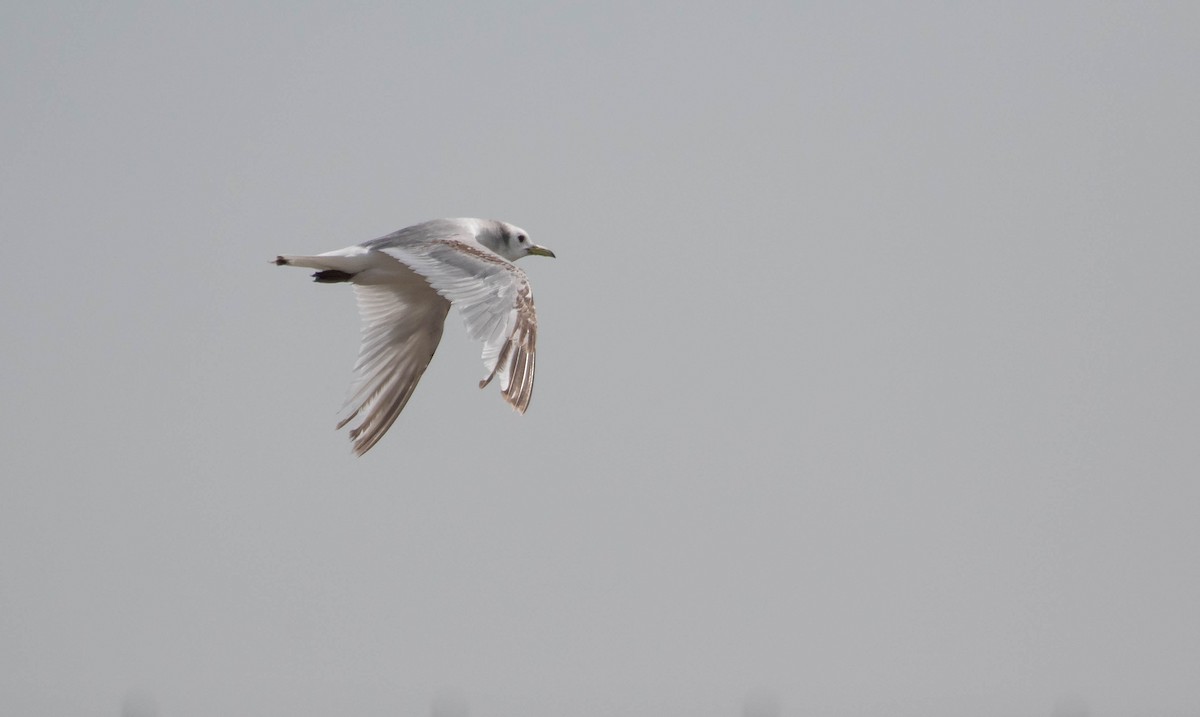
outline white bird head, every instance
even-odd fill
[[[532,242],[525,231],[520,228],[508,223],[499,221],[487,221],[480,226],[476,235],[476,240],[481,244],[511,262],[529,255],[556,257],[553,252]]]

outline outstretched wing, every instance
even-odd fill
[[[441,337],[450,303],[436,293],[419,275],[385,257],[379,257],[394,266],[360,274],[354,287],[362,321],[362,340],[353,383],[337,429],[355,421],[349,434],[357,454],[362,455],[377,443],[395,421],[409,399],[433,356]]]
[[[437,293],[449,300],[462,313],[468,335],[484,344],[482,356],[488,374],[480,383],[481,389],[498,377],[503,398],[519,412],[524,413],[530,402],[534,379],[536,339],[536,317],[530,285],[524,272],[502,257],[479,245],[451,238],[376,248],[403,263],[425,278]]]

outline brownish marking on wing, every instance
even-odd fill
[[[526,412],[531,399],[535,375],[537,329],[536,314],[529,286],[524,284],[518,293],[516,304],[517,318],[512,332],[503,345],[490,375],[479,384],[481,388],[486,387],[503,367],[508,374],[509,380],[507,388],[502,391],[502,397],[520,413]]]
[[[450,239],[439,239],[434,242],[438,243],[451,247],[456,250],[492,264],[508,268],[516,268],[513,264],[502,257],[495,253],[466,243],[458,240]]]
[[[534,380],[537,330],[536,314],[530,288],[527,282],[520,285],[515,304],[517,315],[514,327],[498,354],[495,366],[489,376],[480,382],[480,388],[487,387],[502,367],[506,368],[509,378],[508,387],[502,391],[502,397],[520,413],[526,412],[531,399]],[[521,274],[512,263],[492,252],[455,240],[447,239],[440,242],[456,250],[519,275]]]

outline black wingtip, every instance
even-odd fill
[[[276,265],[285,265],[289,264],[288,260],[281,256],[277,256],[273,263]]]

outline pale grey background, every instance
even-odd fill
[[[758,715],[1200,715],[1200,338],[1200,4],[1180,3],[560,3],[393,4],[6,2],[0,10],[3,235],[0,505],[0,713],[18,715],[338,715]],[[483,367],[456,320],[401,421],[362,461],[332,428],[358,347],[352,292],[267,263],[277,253],[333,250],[432,217],[465,215],[511,220],[560,256],[522,262],[535,284],[541,328],[538,386],[526,417],[475,386]]]

